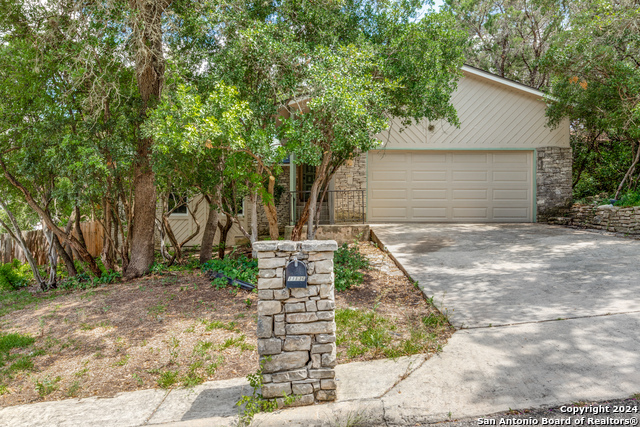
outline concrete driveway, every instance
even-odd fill
[[[374,232],[420,286],[427,296],[432,296],[441,310],[449,313],[456,327],[473,327],[492,326],[640,311],[640,241],[541,224],[449,225],[404,224],[373,227]]]
[[[455,418],[502,411],[585,400],[589,401],[628,397],[640,391],[640,242],[606,235],[538,224],[496,225],[446,225],[404,224],[372,226],[372,230],[381,241],[443,311],[448,311],[455,326],[464,328],[454,334],[440,355],[433,357],[382,398],[390,425],[440,421],[449,417]]]

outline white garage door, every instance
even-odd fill
[[[371,151],[368,157],[368,222],[533,222],[533,180],[532,151]]]

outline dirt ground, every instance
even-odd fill
[[[93,396],[108,397],[120,392],[161,387],[185,387],[205,381],[240,377],[255,372],[258,364],[256,345],[257,294],[228,288],[216,289],[200,271],[182,271],[152,275],[124,283],[110,284],[84,291],[68,291],[53,299],[42,300],[35,304],[0,317],[0,326],[3,333],[19,332],[36,338],[35,345],[21,352],[31,352],[34,368],[30,371],[19,371],[6,385],[6,392],[0,396],[0,407],[34,402]],[[374,309],[394,323],[398,337],[409,334],[412,325],[428,314],[437,312],[385,254],[370,242],[359,244],[361,250],[371,261],[372,269],[365,272],[365,284],[337,294],[337,308]],[[367,354],[348,358],[343,348],[338,346],[339,363],[383,357],[379,354]],[[452,332],[446,327],[435,340],[443,345]]]

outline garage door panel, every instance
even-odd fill
[[[488,179],[489,173],[484,170],[473,171],[469,170],[454,170],[452,173],[452,180],[455,182],[486,182]]]
[[[447,201],[447,188],[442,189],[432,189],[428,190],[416,189],[412,189],[410,193],[411,197],[414,201],[420,200],[424,200],[433,201],[442,200]]]
[[[493,201],[528,201],[530,198],[529,190],[527,188],[523,189],[493,189]]]
[[[477,220],[485,222],[489,220],[488,213],[489,209],[480,207],[475,208],[469,207],[452,207],[452,215],[453,219],[463,220]]]
[[[411,159],[412,164],[416,164],[435,165],[442,164],[446,163],[447,154],[436,154],[434,153],[429,156],[413,156]]]
[[[448,217],[447,207],[435,208],[431,208],[412,208],[412,217],[414,221],[447,221]]]
[[[380,189],[376,192],[375,197],[378,200],[395,200],[399,199],[402,200],[406,200],[408,196],[408,189],[403,189],[392,188],[388,189]]]
[[[401,153],[397,152],[391,153],[392,152],[387,152],[383,154],[378,153],[374,153],[371,157],[371,164],[373,165],[380,164],[392,166],[393,165],[400,165],[408,163],[410,161],[411,155],[410,153]]]
[[[489,192],[487,189],[460,189],[458,190],[453,190],[452,194],[453,196],[453,200],[457,201],[466,200],[488,200],[488,196]]]
[[[493,210],[493,217],[498,220],[509,221],[514,221],[525,222],[529,216],[530,211],[528,207],[523,207],[519,208],[511,207],[506,208],[494,207]]]
[[[516,164],[524,166],[528,165],[529,159],[529,152],[515,153],[508,153],[504,152],[506,153],[494,154],[492,156],[492,160],[494,164],[503,164],[512,165]]]
[[[372,208],[372,213],[374,217],[389,218],[392,220],[403,220],[407,217],[408,209],[405,207],[398,207],[394,208]]]
[[[398,182],[405,183],[409,178],[409,172],[405,170],[394,170],[390,171],[384,171],[376,172],[371,174],[371,181],[388,182]]]
[[[391,153],[385,157],[370,152],[369,173],[369,221],[385,222],[531,222],[533,218],[533,156],[531,151],[515,152],[467,151],[463,152],[445,151],[409,151],[401,153]]]
[[[487,164],[489,161],[489,154],[477,153],[469,152],[471,153],[452,153],[452,160],[453,164],[462,164],[466,165],[471,164]]]
[[[527,171],[509,170],[511,171],[493,171],[493,182],[502,182],[506,183],[521,182],[529,182],[529,175]]]
[[[412,170],[411,173],[411,181],[416,182],[447,182],[447,170],[437,171],[426,171]],[[406,167],[410,167],[407,164]]]

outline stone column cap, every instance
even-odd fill
[[[266,241],[255,241],[252,246],[253,250],[260,252],[282,251],[289,252],[297,252],[302,250],[304,252],[315,252],[336,251],[338,248],[338,243],[334,240],[308,240],[302,241],[280,240],[270,240]]]

